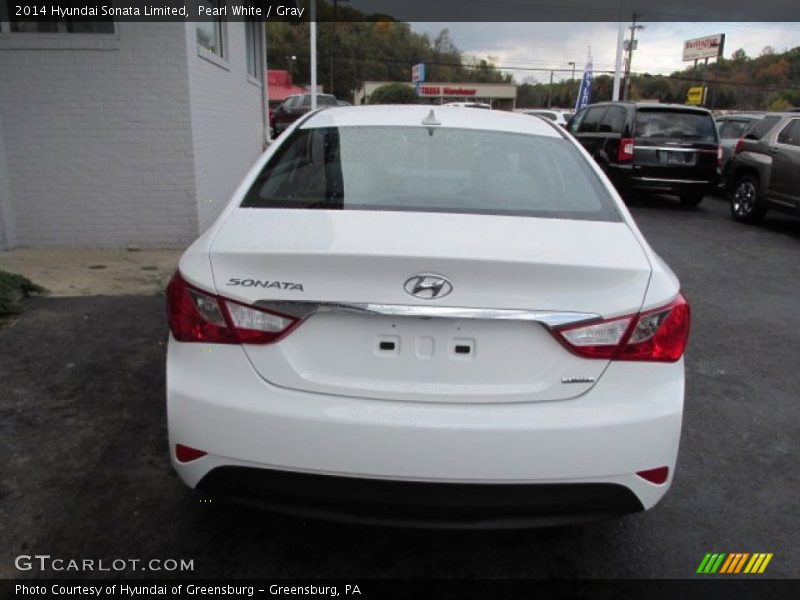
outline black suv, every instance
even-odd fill
[[[770,208],[800,217],[800,115],[796,112],[770,113],[745,132],[743,138],[737,142],[729,168],[728,189],[731,201],[731,212],[734,219],[744,222],[754,223],[760,220]]]
[[[720,149],[718,132],[712,114],[705,109],[679,105],[625,102],[602,102],[589,106],[577,113],[570,121],[567,128],[594,158],[621,193],[632,190],[646,190],[678,195],[685,206],[699,205],[705,193],[713,188],[719,175]]]

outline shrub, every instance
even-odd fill
[[[402,83],[390,83],[377,88],[369,97],[368,104],[416,104],[418,101],[414,88]]]

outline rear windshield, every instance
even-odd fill
[[[338,106],[338,101],[334,96],[326,95],[317,95],[317,106]],[[306,95],[303,99],[303,106],[310,106],[311,102],[311,95]]]
[[[346,210],[378,210],[467,213],[610,221],[620,221],[613,201],[588,162],[570,142],[562,138],[467,129],[411,127],[354,126],[298,129],[284,142],[259,175],[245,197],[241,207]]]
[[[668,138],[716,142],[717,138],[715,123],[712,117],[708,114],[685,111],[649,109],[638,109],[636,113],[635,132],[636,138]]]
[[[719,134],[722,139],[737,139],[743,137],[743,135],[748,126],[752,123],[752,120],[726,120],[719,125]]]

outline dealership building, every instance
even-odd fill
[[[462,101],[488,103],[495,109],[508,110],[514,110],[517,94],[517,87],[513,84],[504,84],[424,82],[419,84],[418,94],[421,100],[433,104],[443,104],[447,102],[458,102]],[[396,82],[380,81],[366,81],[355,93],[354,98],[355,104],[366,104],[370,95],[379,87]],[[410,87],[415,87],[414,83],[404,82]]]
[[[157,22],[79,22],[25,23],[0,19],[0,250],[18,246],[143,247],[182,247],[210,225],[264,147],[266,99],[263,90],[263,42],[259,24],[253,21]]]

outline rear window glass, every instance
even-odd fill
[[[687,111],[665,110],[649,110],[639,109],[636,114],[635,129],[635,137],[640,138],[663,138],[686,139],[706,141],[716,141],[717,137],[715,124],[711,115]]]
[[[338,102],[334,96],[326,95],[317,95],[317,106],[337,106]],[[310,94],[303,97],[303,106],[310,106],[311,102],[311,98]]]
[[[242,207],[347,210],[381,210],[509,215],[608,221],[620,221],[612,199],[588,162],[570,142],[562,138],[481,130],[414,127],[353,126],[343,127],[297,129],[283,143],[259,175],[243,201]]]
[[[723,139],[737,139],[742,137],[747,127],[753,120],[726,120],[720,124],[719,131],[720,137]]]

